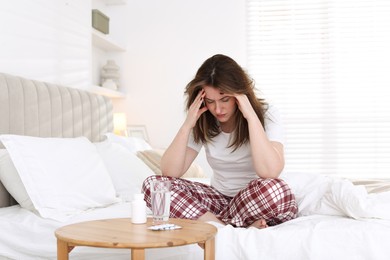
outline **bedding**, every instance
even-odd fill
[[[93,142],[99,142],[105,139],[104,133],[113,132],[113,105],[109,98],[93,94],[82,90],[64,86],[25,78],[0,72],[0,134],[10,134],[43,137],[75,137],[84,136]],[[0,194],[4,194],[0,198],[0,207],[16,204],[16,201],[12,198],[4,187],[0,184]],[[0,149],[4,147],[0,141]]]
[[[27,165],[18,161],[19,154],[14,155],[14,144],[5,145],[12,150],[6,150],[0,145],[0,259],[34,260],[41,259],[56,259],[56,240],[53,232],[59,227],[76,222],[98,219],[131,217],[130,201],[134,193],[138,193],[144,179],[149,175],[158,173],[161,154],[146,143],[136,139],[112,135],[112,104],[108,99],[78,90],[0,73],[0,137],[5,143],[10,135],[26,136],[38,138],[47,138],[50,147],[66,141],[75,141],[56,155],[45,152],[41,141],[31,147],[17,147],[28,152],[28,158],[34,158]],[[390,253],[390,182],[386,180],[350,180],[310,173],[286,172],[281,176],[290,186],[296,197],[299,207],[298,218],[266,229],[246,228],[235,228],[210,222],[218,228],[216,239],[216,260],[295,259],[299,260],[312,259],[353,259],[382,260],[389,259]],[[56,183],[54,176],[79,178],[90,184],[95,175],[91,175],[93,167],[97,167],[97,187],[88,187],[95,192],[94,196],[108,196],[108,200],[97,206],[93,203],[66,214],[60,214],[53,218],[37,210],[32,188],[39,187],[38,195],[42,192],[40,188],[49,187]],[[197,244],[179,247],[146,250],[146,260],[192,260],[203,259],[203,251]],[[70,254],[70,259],[130,259],[130,250],[77,247]],[[24,182],[30,173],[38,177],[39,183]],[[189,179],[209,184],[208,178],[195,178],[192,174]],[[38,168],[49,172],[49,178],[43,178],[42,172],[33,171]],[[100,187],[102,180],[108,189],[107,195]],[[70,175],[69,171],[77,172],[78,176]],[[60,158],[70,165],[60,164]],[[10,192],[19,203],[13,202]],[[25,204],[30,199],[31,206]],[[61,211],[61,205],[55,205]],[[54,197],[46,199],[55,201]],[[58,186],[59,191],[64,187]]]
[[[364,185],[354,185],[352,181],[346,179],[316,174],[302,173],[288,173],[281,176],[289,184],[299,203],[299,216],[318,215],[330,215],[347,217],[359,220],[378,219],[390,221],[390,190],[378,193],[368,193]],[[390,182],[384,182],[385,187]]]
[[[28,210],[22,208],[18,205],[0,209],[0,259],[31,260],[56,259],[56,239],[54,235],[54,231],[61,226],[83,221],[100,219],[130,217],[131,215],[131,207],[130,203],[121,202],[116,204],[111,205],[105,208],[101,208],[76,215],[64,222],[59,222],[54,220],[42,218]],[[130,250],[122,249],[107,249],[88,247],[76,247],[70,254],[70,259],[78,260],[82,260],[86,259],[91,260],[113,260],[130,259]],[[193,260],[202,259],[203,255],[203,250],[196,245],[188,245],[190,246],[161,249],[152,249],[146,250],[146,259],[161,259]]]
[[[388,243],[390,236],[390,221],[388,217],[390,196],[389,192],[381,193],[381,196],[372,196],[359,186],[352,185],[350,181],[313,174],[301,173],[286,173],[284,179],[291,183],[291,187],[297,196],[298,205],[303,205],[298,218],[279,225],[264,229],[248,228],[235,228],[210,222],[218,228],[216,239],[216,259],[226,260],[257,259],[364,259],[386,260],[390,254]],[[1,255],[16,259],[55,259],[56,247],[53,230],[62,225],[92,219],[99,219],[115,217],[131,217],[131,210],[130,203],[121,202],[113,205],[76,215],[64,223],[43,218],[17,205],[0,210],[0,228],[6,235],[0,235],[0,252],[9,252]],[[197,245],[191,245],[178,248],[174,248],[146,250],[148,259],[202,259],[204,253]],[[125,250],[85,248],[81,247],[70,253],[71,259],[129,259],[129,252]],[[360,204],[365,205],[371,204],[376,211],[371,212],[372,207],[361,209]],[[348,202],[353,198],[360,202],[351,206]],[[313,191],[311,184],[319,189]]]
[[[103,207],[119,201],[115,194],[115,190],[108,172],[94,145],[86,137],[68,138],[47,138],[12,135],[1,135],[0,139],[9,153],[18,175],[20,182],[14,182],[13,185],[18,185],[15,190],[22,190],[27,192],[29,198],[22,201],[18,201],[17,193],[11,194],[19,203],[23,207],[36,212],[44,218],[49,218],[57,220],[64,220],[73,215],[92,208]],[[10,174],[2,174],[2,180]],[[7,181],[3,183],[9,183],[12,181]],[[21,196],[26,197],[25,193]]]
[[[315,174],[301,173],[284,173],[283,177],[295,194],[299,207],[299,218],[260,231],[254,228],[244,229],[234,228],[230,226],[219,227],[216,239],[216,248],[225,250],[217,250],[217,259],[325,259],[370,259],[382,260],[389,259],[390,251],[388,244],[390,240],[390,191],[368,195],[365,186],[355,185],[349,180]]]
[[[140,192],[143,181],[149,176],[154,174],[154,172],[138,158],[135,154],[124,147],[114,142],[113,144],[109,139],[102,142],[94,143],[111,177],[117,196],[123,200],[128,202],[133,199],[133,194]]]
[[[120,145],[126,149],[130,152],[136,154],[155,174],[160,175],[162,174],[160,167],[161,158],[165,150],[163,149],[153,149],[146,141],[142,139],[137,137],[133,137],[119,136],[112,133],[106,133],[105,135],[107,138],[107,142]],[[206,176],[203,172],[202,168],[197,164],[193,163],[182,177],[187,178],[206,178]]]
[[[24,205],[27,208],[34,209],[31,201],[24,186],[23,186],[22,182],[12,161],[7,150],[5,149],[0,149],[0,179],[4,189],[4,192],[2,192],[2,197],[8,197],[10,192],[14,198],[20,205]]]
[[[121,136],[111,133],[106,133],[105,135],[108,142],[118,144],[122,146],[130,152],[135,153],[142,150],[148,150],[153,148],[143,139],[137,137],[133,137]]]

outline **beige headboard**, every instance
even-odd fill
[[[72,137],[85,136],[93,142],[102,141],[104,138],[104,134],[113,130],[113,109],[111,101],[109,98],[90,93],[82,90],[28,79],[21,77],[0,73],[0,134],[13,134],[44,137]],[[9,206],[12,200],[0,182],[0,207]],[[0,149],[5,148],[0,142]]]

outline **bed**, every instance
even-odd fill
[[[158,172],[158,163],[145,161],[154,149],[141,140],[113,135],[112,115],[113,109],[110,99],[77,89],[31,80],[16,76],[0,73],[0,165],[0,259],[56,259],[56,243],[54,232],[56,228],[72,223],[96,219],[131,217],[129,202],[134,193],[139,193],[142,182],[146,177]],[[299,217],[291,221],[261,230],[253,228],[235,228],[210,222],[218,228],[216,239],[216,260],[270,259],[390,259],[390,186],[388,180],[351,180],[301,172],[285,172],[282,176],[289,184],[296,196],[299,206]],[[173,248],[146,250],[146,259],[170,259],[181,260],[203,259],[203,251],[197,244]],[[70,259],[130,259],[130,250],[77,247],[70,254]],[[200,175],[188,175],[195,181],[208,182]]]

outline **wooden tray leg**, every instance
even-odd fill
[[[215,240],[216,239],[212,238],[206,241],[205,240],[204,249],[204,260],[215,260]]]
[[[134,260],[144,260],[145,258],[145,250],[143,249],[131,249],[131,259]]]
[[[57,239],[57,260],[68,260],[69,258],[69,252],[71,249],[69,248],[67,243],[59,239]]]

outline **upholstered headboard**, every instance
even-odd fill
[[[0,73],[0,134],[13,134],[44,137],[73,137],[84,136],[93,142],[102,141],[104,138],[104,134],[113,130],[113,109],[111,101],[109,98],[101,96],[77,89],[39,81],[26,79],[21,77]],[[0,182],[0,208],[14,203],[8,193]],[[0,149],[5,148],[0,142]]]

